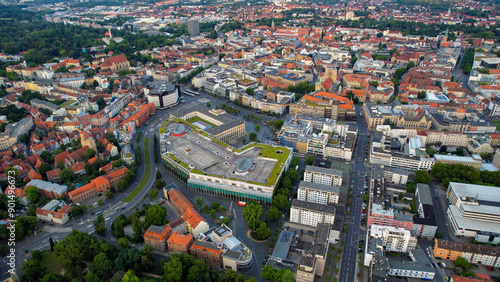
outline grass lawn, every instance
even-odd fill
[[[52,251],[48,250],[43,252],[42,253],[42,259],[41,264],[42,268],[46,268],[49,273],[55,273],[59,274],[61,272],[62,266],[58,263],[53,254]]]
[[[150,160],[149,151],[149,138],[145,136],[144,143],[145,161],[144,159],[145,167],[145,173],[141,181],[138,186],[134,189],[135,190],[122,201],[124,202],[129,202],[137,196],[139,192],[143,189],[147,182],[150,176],[151,170]]]
[[[500,130],[500,121],[491,121],[496,124],[497,130]]]
[[[77,102],[76,100],[69,100],[59,105],[61,107],[66,107],[71,105]]]
[[[266,183],[267,186],[273,185],[276,181],[278,177],[277,173],[279,173],[282,168],[280,166],[282,163],[283,165],[286,160],[289,154],[290,154],[289,150],[285,147],[274,147],[270,145],[263,145],[257,147],[262,147],[262,150],[260,154],[261,157],[273,158],[278,160]],[[284,153],[279,154],[276,152],[279,150],[283,152]]]

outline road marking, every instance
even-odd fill
[[[234,220],[238,219],[237,218],[236,213],[234,208],[233,210]]]

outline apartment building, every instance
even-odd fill
[[[209,265],[216,267],[220,267],[222,261],[221,257],[222,253],[222,248],[212,243],[205,241],[200,241],[196,240],[198,241],[194,241],[190,248],[190,254],[196,259],[201,259],[205,261]]]
[[[326,205],[315,203],[303,201],[297,199],[293,199],[290,214],[290,221],[296,223],[317,227],[319,223],[320,224],[328,224],[333,225],[335,217],[335,206],[330,205]]]
[[[425,280],[433,280],[435,275],[435,270],[431,263],[431,262],[422,249],[416,249],[409,252],[409,257],[403,257],[387,256],[388,267],[387,268],[387,274],[391,276],[400,276]]]
[[[433,252],[434,257],[438,258],[447,259],[454,261],[460,257],[465,258],[468,262],[473,264],[480,263],[483,265],[489,266],[497,268],[500,267],[500,248],[492,246],[466,243],[462,243],[449,241],[438,239],[434,239],[435,243],[434,245]]]
[[[319,184],[312,182],[300,181],[298,188],[298,194],[297,198],[302,201],[311,202],[325,205],[328,204],[337,204],[338,202],[340,191],[340,187],[327,185]]]
[[[109,180],[102,176],[100,176],[94,179],[93,179],[87,184],[68,193],[69,197],[74,203],[78,203],[84,200],[92,197],[100,193],[104,193],[108,189],[111,187]]]
[[[308,165],[305,169],[304,176],[304,182],[311,182],[324,185],[335,186],[342,186],[343,173],[341,170],[337,170],[319,167],[312,166]]]
[[[8,124],[5,128],[4,132],[0,133],[0,151],[3,151],[9,149],[18,142],[18,138],[22,135],[28,133],[31,128],[32,128],[34,124],[32,118],[23,118],[19,122]]]
[[[375,224],[370,226],[370,237],[375,238],[382,239],[385,250],[389,252],[394,252],[407,253],[416,248],[417,243],[417,239],[413,232],[413,231],[402,228],[387,226],[377,225]]]

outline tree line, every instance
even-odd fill
[[[468,166],[461,164],[445,164],[438,162],[432,167],[431,172],[434,177],[441,180],[443,186],[447,187],[450,182],[471,183],[470,184],[484,185],[500,187],[500,171],[490,172],[492,171],[477,171],[474,167]]]

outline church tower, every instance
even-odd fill
[[[315,85],[315,89],[316,91],[320,91],[322,90],[321,77],[319,72],[318,71],[317,79]]]

